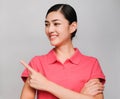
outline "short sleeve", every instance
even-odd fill
[[[100,65],[100,64],[97,59],[96,59],[93,65],[92,71],[91,74],[91,78],[89,79],[95,79],[96,78],[100,79],[100,80],[104,85],[105,81],[105,76]]]
[[[34,57],[33,57],[29,63],[29,66],[33,68],[34,70],[43,74],[43,71],[40,59],[40,57],[36,56]],[[22,80],[25,82],[30,73],[28,70],[28,69],[25,68],[22,73],[21,76]]]

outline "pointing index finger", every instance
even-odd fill
[[[27,63],[22,60],[19,62],[32,73],[36,71],[30,67]]]

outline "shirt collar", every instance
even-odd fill
[[[73,56],[69,59],[73,64],[79,64],[82,54],[80,52],[77,48],[75,48],[75,52]],[[53,48],[47,55],[48,63],[51,63],[49,64],[56,62],[57,60],[56,54],[55,53]]]
[[[50,64],[56,62],[57,60],[57,58],[55,54],[54,49],[52,49],[47,55],[48,64],[49,62]]]
[[[79,64],[81,59],[82,54],[80,52],[76,47],[75,49],[75,53],[74,54],[70,59],[70,61],[74,64]]]

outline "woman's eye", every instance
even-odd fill
[[[60,23],[54,23],[55,27],[56,26],[60,25]]]
[[[45,24],[46,27],[50,25],[46,23]]]

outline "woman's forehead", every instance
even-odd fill
[[[65,18],[63,14],[59,11],[52,11],[54,12],[50,12],[46,17],[46,20],[49,20],[47,21],[52,20],[58,20],[56,21],[61,20],[65,20]]]

